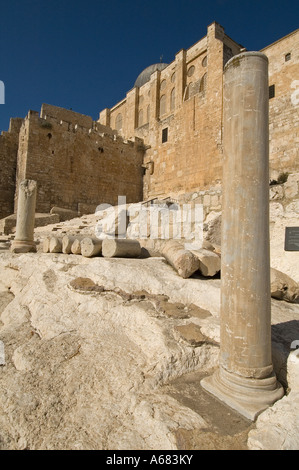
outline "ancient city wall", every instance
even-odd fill
[[[22,123],[22,119],[16,118],[10,120],[10,126],[8,132],[3,132],[0,136],[0,166],[1,170],[0,177],[0,218],[3,218],[9,215],[13,212],[14,204],[14,197],[16,174],[18,143],[19,130]]]
[[[276,182],[269,186],[269,198],[270,204],[275,203],[275,208],[279,203],[279,209],[283,212],[298,212],[299,208],[298,204],[299,196],[299,172],[293,172],[289,174],[283,172],[284,179],[283,182]],[[206,190],[200,190],[193,192],[187,193],[178,197],[178,198],[174,200],[180,204],[193,204],[191,205],[199,204],[203,206],[203,212],[204,220],[212,212],[221,212],[222,206],[222,184],[218,184]]]
[[[281,171],[294,171],[299,169],[299,64],[299,29],[289,35],[262,50],[267,56],[269,60],[269,84],[270,88],[269,103],[270,158],[270,168],[271,176],[274,180]]]
[[[91,117],[64,108],[47,104],[42,104],[40,115],[41,118],[46,119],[53,118],[58,122],[62,121],[67,122],[75,126],[76,125],[89,129],[93,127],[93,121]]]
[[[222,171],[222,76],[224,63],[231,57],[240,51],[241,46],[225,35],[222,27],[215,22],[208,27],[207,35],[188,50],[182,50],[177,53],[174,61],[163,69],[155,71],[148,82],[129,91],[125,99],[110,110],[104,110],[100,115],[100,122],[110,125],[125,137],[136,135],[144,140],[147,147],[144,162],[145,169],[144,184],[144,199],[158,197],[179,195],[197,188],[207,188],[221,180]]]
[[[203,189],[213,185],[220,181],[222,176],[222,73],[224,61],[240,51],[240,46],[225,37],[223,28],[215,23],[208,28],[208,36],[187,51],[181,51],[176,57],[176,61],[161,72],[160,85],[165,80],[169,87],[165,86],[166,106],[165,113],[161,114],[161,89],[160,93],[160,118],[154,122],[156,140],[153,146],[146,153],[146,162],[154,161],[154,170],[152,175],[147,171],[144,187],[145,194],[149,197],[156,196],[180,194],[199,188]],[[171,72],[179,75],[179,79],[174,89],[175,93],[175,109],[171,109],[172,101]],[[162,133],[167,131],[167,141],[163,142]],[[224,48],[225,41],[230,45]]]
[[[207,28],[207,35],[189,49],[179,51],[171,64],[153,72],[148,82],[139,87],[135,87],[127,93],[126,98],[112,108],[101,111],[99,122],[110,126],[126,137],[136,135],[143,139],[147,147],[145,154],[144,199],[169,196],[174,197],[194,190],[204,190],[220,182],[222,178],[222,82],[224,64],[233,56],[239,53],[242,47],[226,35],[221,25],[213,23]],[[274,84],[274,95],[269,94],[270,154],[270,175],[273,180],[283,171],[291,172],[298,169],[299,161],[298,148],[299,62],[299,30],[283,38],[262,50],[269,58],[269,76],[270,94]]]
[[[49,212],[53,206],[59,206],[83,213],[93,212],[98,204],[106,203],[117,204],[118,195],[126,196],[128,202],[136,202],[142,199],[142,172],[143,150],[142,142],[138,139],[134,142],[124,142],[122,138],[115,135],[111,132],[107,133],[99,132],[91,120],[84,116],[79,120],[76,112],[73,116],[71,111],[48,106],[43,106],[41,117],[35,112],[29,112],[21,128],[19,140],[17,179],[17,188],[22,178],[34,179],[38,182],[37,212]]]

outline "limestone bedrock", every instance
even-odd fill
[[[187,400],[184,404],[164,391],[164,385],[177,378],[182,381],[186,373],[207,373],[218,365],[219,340],[220,279],[183,279],[161,258],[133,259],[91,258],[70,254],[42,253],[12,254],[8,250],[0,253],[0,289],[1,311],[0,336],[5,352],[5,364],[0,367],[0,449],[79,449],[172,450],[180,448],[176,434],[205,436],[209,428],[206,420]],[[298,401],[291,398],[298,393],[299,382],[294,377],[296,366],[290,368],[291,378],[287,373],[290,345],[298,335],[299,305],[272,299],[272,327],[276,329],[275,344],[277,372],[281,373],[290,384],[291,393],[275,404],[275,415],[262,413],[257,423],[257,433],[247,446],[267,448],[268,444],[263,428],[273,427],[271,447],[284,448],[282,436],[292,422],[293,430],[287,441],[288,448],[298,448],[299,424],[289,417],[298,416]],[[211,441],[213,432],[208,432],[206,442]],[[275,421],[278,412],[281,419]],[[283,410],[288,410],[284,419]]]

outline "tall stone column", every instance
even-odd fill
[[[233,57],[226,65],[224,71],[224,86],[223,145],[224,149],[223,178],[221,282],[220,341],[220,368],[211,376],[202,380],[201,385],[208,391],[249,419],[254,420],[259,413],[283,396],[283,389],[277,381],[273,371],[271,349],[271,319],[269,217],[269,180],[268,65],[268,59],[264,54],[257,52],[246,52]]]
[[[11,251],[17,253],[36,252],[36,245],[34,241],[35,210],[36,204],[36,200],[37,186],[36,181],[26,179],[21,182],[19,188],[17,213],[16,234],[11,246]]]

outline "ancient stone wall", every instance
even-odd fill
[[[270,88],[269,111],[270,149],[270,167],[271,177],[274,179],[283,171],[287,172],[294,171],[299,169],[299,29],[262,50],[267,56],[269,60],[269,84]]]
[[[149,81],[138,87],[131,89],[123,100],[110,109],[106,109],[100,113],[99,122],[110,126],[126,138],[136,135],[144,140],[147,147],[145,155],[144,199],[169,196],[174,197],[196,190],[203,191],[222,181],[222,111],[223,107],[222,94],[223,66],[232,57],[241,51],[242,47],[225,34],[222,26],[214,22],[207,28],[207,35],[188,50],[182,50],[177,53],[173,62],[161,70],[153,71]],[[275,85],[275,96],[269,99],[270,123],[270,164],[271,176],[274,180],[282,171],[291,172],[299,169],[298,140],[299,70],[299,30],[262,50],[269,57],[269,85]]]
[[[287,213],[289,217],[299,212],[299,172],[293,172],[286,176],[284,182],[269,185],[269,196],[270,208],[273,213],[276,211],[281,215]],[[203,206],[203,211],[204,221],[212,212],[211,217],[218,213],[220,214],[222,209],[222,186],[220,183],[205,190],[200,190],[179,196],[176,200],[179,204],[189,204],[194,205],[198,204]]]
[[[143,139],[148,147],[145,156],[144,199],[182,194],[199,188],[203,189],[215,184],[221,179],[222,167],[222,77],[224,63],[231,57],[240,51],[241,46],[225,35],[222,26],[213,22],[208,28],[207,35],[188,50],[182,50],[177,53],[173,62],[160,71],[155,71],[148,82],[129,91],[123,101],[110,110],[104,110],[100,115],[100,122],[110,125],[126,138],[135,135]]]
[[[14,198],[16,174],[18,143],[19,130],[22,123],[22,119],[16,118],[10,120],[10,126],[8,132],[3,132],[0,136],[0,165],[1,169],[0,176],[0,218],[3,218],[9,215],[13,212],[14,204]]]
[[[40,117],[44,119],[54,118],[57,122],[63,121],[73,125],[77,125],[88,129],[93,127],[93,121],[91,117],[63,108],[47,104],[42,104],[41,112]]]
[[[145,194],[150,197],[155,196],[181,194],[198,188],[205,189],[221,180],[222,172],[222,149],[221,145],[222,111],[222,74],[224,58],[224,44],[225,36],[222,28],[214,23],[209,27],[207,36],[188,51],[182,51],[176,57],[176,62],[173,67],[173,73],[180,73],[180,78],[175,88],[175,109],[171,112],[171,99],[165,113],[154,124],[156,128],[155,134],[156,138],[153,148],[147,151],[146,158],[154,162],[154,171],[152,175],[147,173],[145,181]],[[170,66],[161,72],[160,80],[172,81],[170,77],[166,75]],[[239,52],[240,47],[234,43],[232,54]],[[162,132],[167,132],[167,141],[163,142]],[[171,98],[171,90],[165,95]]]
[[[134,142],[126,142],[111,132],[107,133],[99,132],[96,125],[88,117],[79,115],[71,111],[44,105],[42,109],[41,117],[35,112],[29,112],[21,128],[19,142],[17,180],[17,189],[21,180],[26,178],[36,180],[38,184],[37,207],[37,212],[49,212],[53,206],[59,206],[83,213],[93,212],[97,205],[104,203],[117,204],[118,196],[126,196],[128,202],[136,202],[142,199],[142,172],[143,150],[142,141],[136,138]],[[105,127],[99,125],[100,131]]]

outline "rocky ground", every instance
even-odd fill
[[[127,259],[85,258],[79,255],[42,252],[40,243],[37,253],[10,254],[8,237],[3,237],[0,246],[0,346],[0,449],[107,449],[111,450],[232,449],[299,449],[299,352],[294,346],[299,337],[299,304],[272,299],[272,330],[273,360],[277,376],[285,388],[285,396],[260,415],[255,423],[250,422],[206,393],[200,386],[201,377],[212,373],[218,363],[219,341],[220,278],[204,278],[197,273],[188,279],[182,279],[162,257]],[[35,236],[39,242],[49,233],[90,233],[92,216],[36,229]],[[288,274],[296,272],[293,263]]]

